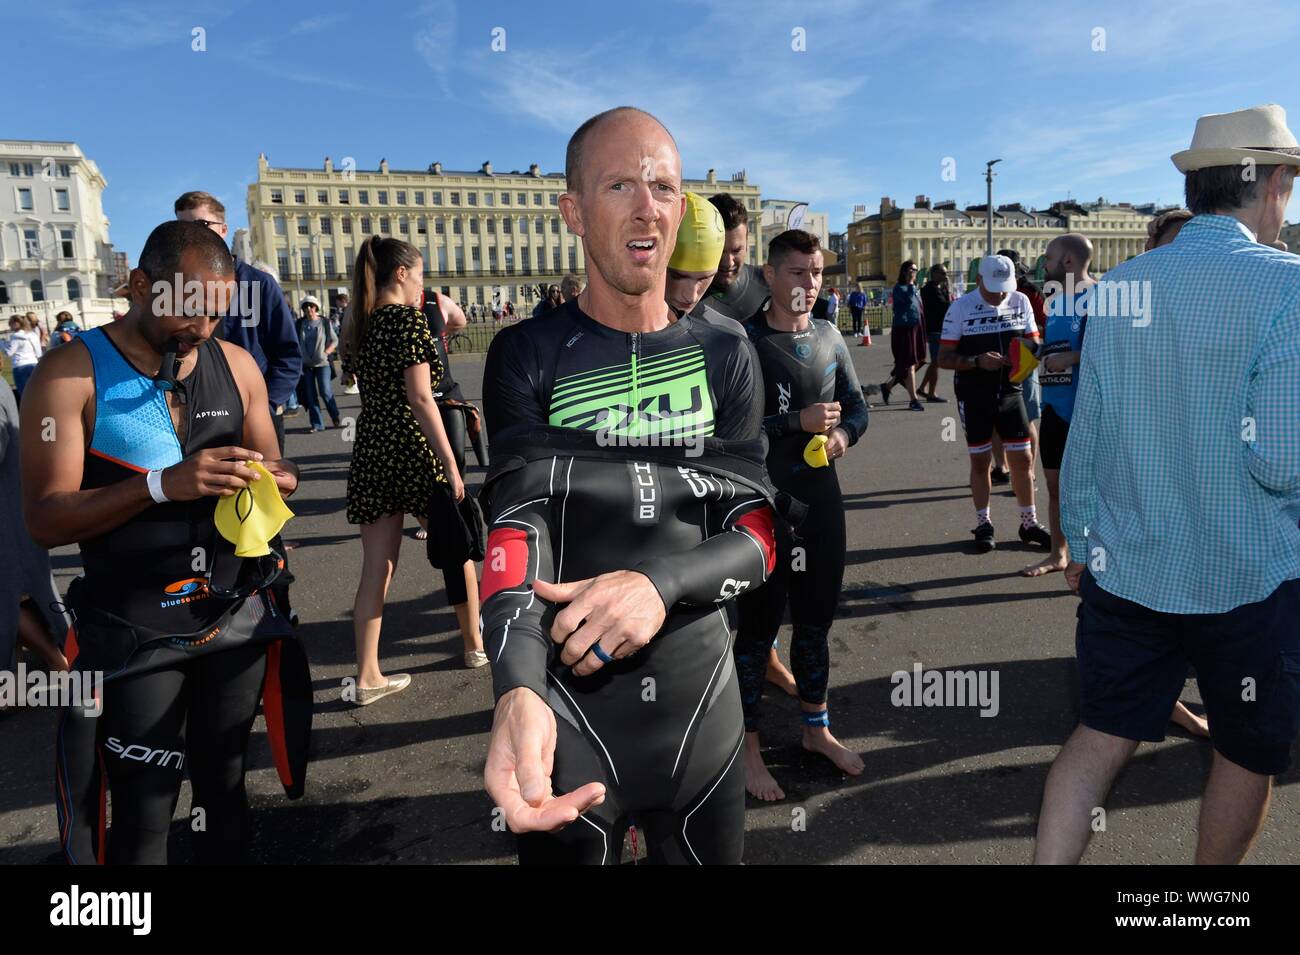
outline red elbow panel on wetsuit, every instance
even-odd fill
[[[515,528],[496,528],[489,534],[482,581],[480,587],[480,601],[485,602],[498,591],[520,587],[525,581],[529,555],[527,531]]]
[[[735,526],[750,534],[757,541],[765,556],[766,573],[770,574],[774,568],[776,559],[775,530],[773,513],[771,507],[763,507],[751,511],[740,518]]]

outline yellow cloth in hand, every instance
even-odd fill
[[[827,434],[818,434],[813,436],[804,449],[803,456],[806,463],[812,468],[827,467],[830,463],[825,449],[828,441]]]
[[[233,495],[220,498],[217,504],[214,517],[217,529],[224,538],[234,544],[236,556],[241,558],[265,556],[270,553],[269,542],[295,514],[284,504],[273,475],[260,463],[248,461],[247,466],[261,474],[261,478]]]
[[[1039,361],[1022,339],[1016,339],[1013,348],[1013,358],[1009,380],[1015,383],[1020,383],[1026,380],[1039,365]]]

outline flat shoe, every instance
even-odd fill
[[[356,704],[360,706],[367,706],[389,695],[402,691],[410,685],[412,678],[409,674],[399,673],[389,677],[386,685],[380,687],[368,688],[358,686]]]
[[[464,652],[464,663],[466,668],[478,668],[487,665],[488,658],[485,652],[481,650],[473,650]]]

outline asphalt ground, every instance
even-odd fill
[[[766,758],[788,798],[747,807],[745,861],[752,863],[1022,863],[1029,859],[1044,779],[1055,753],[1075,725],[1074,632],[1076,602],[1059,574],[1030,581],[1016,572],[1039,555],[1016,540],[1017,512],[1010,491],[996,488],[991,512],[1001,540],[993,554],[974,553],[966,455],[954,402],[911,413],[897,396],[888,408],[873,397],[869,431],[840,465],[849,541],[844,589],[831,640],[830,709],[834,734],[861,754],[867,770],[851,780],[800,748],[797,703],[769,686],[760,723]],[[404,553],[389,595],[381,647],[384,671],[413,673],[413,687],[372,707],[358,709],[340,700],[341,680],[355,672],[350,613],[361,559],[359,538],[343,512],[350,449],[341,430],[308,435],[306,412],[290,420],[287,453],[303,470],[286,536],[300,543],[289,558],[297,580],[291,591],[312,664],[316,709],[307,796],[289,803],[274,774],[261,716],[250,744],[248,781],[255,832],[255,859],[267,863],[511,863],[514,838],[493,828],[492,803],[481,787],[492,701],[489,672],[462,668],[461,643],[439,573],[430,569],[409,518]],[[1086,863],[1187,863],[1193,858],[1199,797],[1211,760],[1211,746],[1172,727],[1163,744],[1144,744],[1119,779],[1106,806],[1105,830],[1094,833]],[[0,717],[0,864],[57,861],[53,779],[55,712],[21,708]],[[979,707],[899,707],[891,704],[895,671],[911,672],[915,662],[928,669],[979,671],[998,680],[998,713],[982,717]],[[1250,862],[1300,863],[1300,771],[1278,777],[1269,820]],[[870,348],[850,348],[862,383],[879,382],[891,363],[887,337]],[[468,398],[481,397],[482,356],[454,356],[453,369]],[[174,861],[187,861],[188,782],[178,803],[171,850]],[[60,548],[52,557],[61,586],[79,571],[75,548]],[[358,397],[339,396],[343,414],[356,416]],[[1189,682],[1182,699],[1199,712],[1196,684]],[[942,372],[940,394],[951,397],[951,373]],[[470,467],[471,488],[482,480],[482,469]]]

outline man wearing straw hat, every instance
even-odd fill
[[[1170,709],[1193,665],[1206,712],[1215,752],[1200,811],[1197,863],[1238,863],[1246,857],[1266,818],[1273,776],[1286,770],[1300,723],[1300,345],[1300,258],[1273,248],[1290,198],[1300,152],[1281,106],[1267,105],[1199,118],[1190,148],[1171,157],[1185,179],[1186,205],[1193,215],[1172,243],[1128,261],[1107,273],[1095,289],[1070,434],[1061,472],[1061,518],[1071,557],[1065,578],[1082,599],[1077,632],[1081,724],[1066,743],[1048,776],[1037,833],[1036,862],[1078,861],[1112,783],[1141,741],[1161,741]]]

